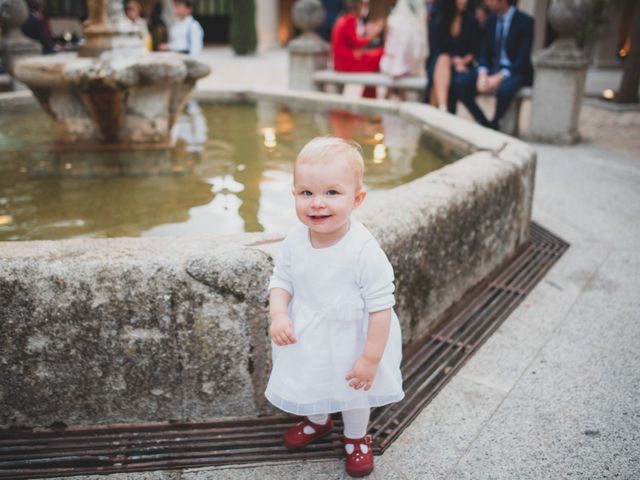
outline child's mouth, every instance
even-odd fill
[[[321,222],[329,218],[332,215],[308,215],[309,219],[313,222]]]

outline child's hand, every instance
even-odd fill
[[[368,391],[371,387],[378,368],[378,363],[370,360],[364,357],[360,357],[351,371],[347,374],[346,379],[349,383],[349,385],[355,389],[359,389],[364,387],[364,391]]]
[[[272,318],[270,329],[270,334],[271,338],[276,345],[281,346],[296,343],[293,326],[293,322],[285,315]]]

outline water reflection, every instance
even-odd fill
[[[340,110],[322,112],[279,105],[269,101],[241,104],[199,104],[192,100],[177,124],[175,150],[80,152],[56,151],[50,133],[48,119],[39,112],[0,112],[0,240],[158,235],[220,234],[247,231],[284,231],[296,223],[291,192],[293,159],[302,146],[313,136],[331,134],[354,140],[362,145],[367,168],[366,187],[372,191],[393,187],[444,165],[453,155],[443,155],[440,146],[421,134],[421,128],[392,115],[363,116]]]
[[[383,141],[385,146],[385,150],[390,160],[388,163],[389,167],[389,174],[391,178],[402,178],[411,175],[413,167],[413,161],[416,157],[421,134],[421,130],[419,126],[402,120],[399,116],[384,115],[382,119],[382,123],[384,134]]]
[[[196,100],[191,99],[187,104],[184,114],[180,116],[176,122],[175,131],[177,136],[177,140],[185,142],[185,150],[188,152],[202,152],[208,137],[208,129],[206,119],[199,104]]]

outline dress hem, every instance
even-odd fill
[[[284,412],[296,415],[304,416],[320,414],[330,414],[354,409],[379,407],[402,400],[405,396],[404,392],[390,395],[381,395],[361,397],[347,401],[341,401],[329,399],[309,404],[301,404],[285,400],[276,394],[267,390],[264,395],[270,403]]]

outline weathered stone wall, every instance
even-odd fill
[[[266,287],[273,266],[270,256],[246,243],[252,240],[269,241],[271,237],[247,235],[242,240],[232,237],[225,242],[215,239],[169,238],[2,243],[0,259],[0,426],[109,423],[176,419],[181,420],[250,414],[260,410],[262,396],[253,392],[263,391],[268,362]]]
[[[269,412],[262,395],[270,366],[266,288],[281,236],[250,234],[215,238],[156,238],[0,243],[0,428],[15,426],[43,426],[57,422],[83,424],[200,419],[223,416],[238,416]],[[506,260],[526,240],[533,190],[535,151],[520,141],[476,126],[422,105],[359,101],[347,103],[335,96],[328,101],[356,111],[393,110],[424,125],[425,131],[473,154],[451,165],[365,202],[358,215],[379,239],[395,267],[397,308],[405,343],[425,333],[437,317],[475,283]],[[303,93],[283,99],[301,105],[328,100],[323,94]]]
[[[377,198],[364,208],[359,217],[381,242],[393,265],[396,275],[396,288],[397,312],[401,321],[405,344],[416,339],[425,333],[438,317],[470,287],[483,278],[513,254],[522,241],[528,217],[524,202],[526,193],[517,167],[483,151],[395,190],[395,194],[383,199]]]

